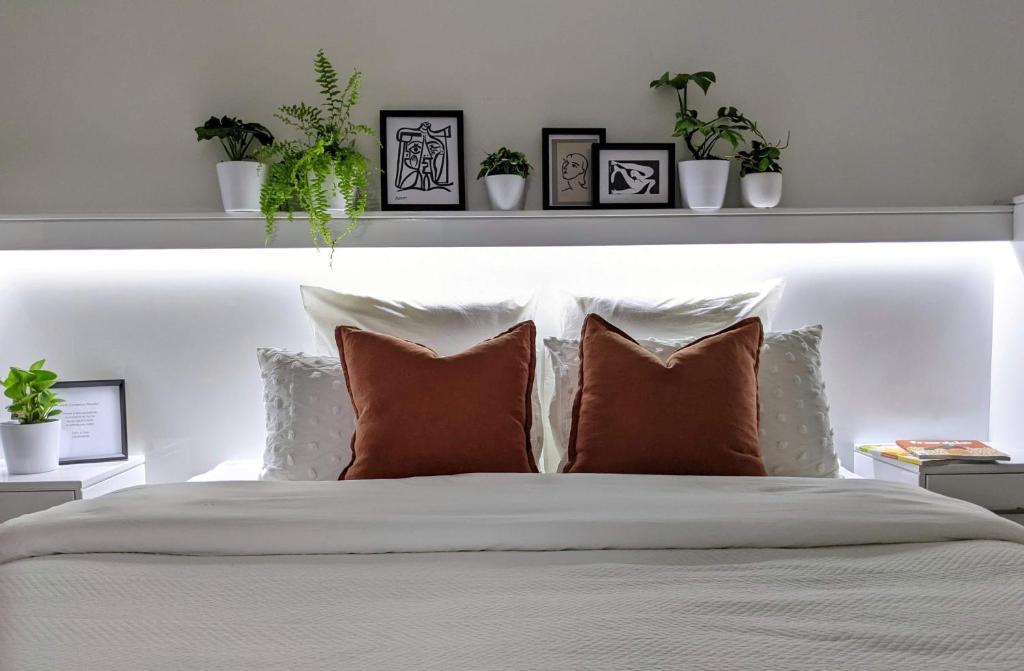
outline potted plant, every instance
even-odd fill
[[[715,146],[723,139],[735,149],[744,141],[743,133],[750,129],[750,121],[734,107],[720,107],[714,118],[706,121],[700,119],[697,110],[689,107],[688,88],[690,83],[696,84],[706,95],[710,87],[716,80],[715,73],[708,71],[701,71],[691,74],[682,73],[671,76],[667,71],[658,79],[649,83],[651,88],[673,88],[676,92],[679,106],[673,137],[682,137],[693,159],[679,162],[679,179],[683,196],[688,207],[697,210],[718,210],[724,202],[729,172],[729,161],[714,153]]]
[[[782,150],[788,147],[790,137],[788,133],[785,142],[769,142],[755,124],[751,124],[751,130],[759,139],[751,141],[749,149],[735,154],[740,163],[740,179],[742,199],[746,205],[758,208],[774,208],[780,202],[782,193],[782,171],[779,161]]]
[[[323,99],[322,106],[311,106],[304,103],[282,106],[274,116],[301,133],[303,138],[299,140],[276,141],[259,152],[261,158],[278,161],[267,166],[268,175],[260,193],[260,209],[267,221],[265,232],[268,241],[273,236],[278,212],[283,208],[291,221],[296,208],[307,211],[311,237],[317,246],[323,243],[333,248],[337,240],[353,230],[366,206],[369,169],[369,161],[354,144],[359,135],[376,135],[371,127],[351,122],[351,110],[358,102],[361,73],[355,70],[342,90],[338,84],[338,73],[320,49],[314,60],[314,69]],[[347,214],[351,224],[336,237],[330,228],[331,212]]]
[[[254,157],[255,143],[261,146],[270,145],[274,139],[270,131],[260,124],[243,121],[234,117],[224,116],[220,119],[212,115],[202,126],[195,128],[198,142],[217,138],[227,155],[228,160],[217,163],[217,172],[223,208],[227,212],[259,212],[259,195],[264,175],[263,166]]]
[[[3,447],[7,469],[10,474],[28,474],[52,471],[58,467],[61,433],[61,423],[57,416],[62,412],[57,406],[63,402],[51,389],[57,378],[56,374],[43,368],[46,360],[38,360],[26,370],[13,367],[3,382],[4,394],[11,402],[7,409],[11,414],[12,421],[0,424],[0,441]]]
[[[501,147],[496,151],[489,154],[481,163],[477,179],[484,179],[493,210],[513,210],[522,209],[526,185],[526,180],[532,168],[526,156],[520,152]]]

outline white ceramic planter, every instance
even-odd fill
[[[501,174],[503,175],[487,175],[484,179],[489,198],[493,209],[498,210],[520,210],[523,206],[523,197],[525,193],[526,179],[517,175]]]
[[[0,435],[8,473],[13,475],[41,473],[51,471],[58,467],[61,436],[61,421],[56,420],[35,424],[19,424],[15,422],[0,423]]]
[[[217,164],[217,172],[224,212],[258,212],[261,187],[266,178],[266,172],[262,163],[254,161],[225,161]]]
[[[728,160],[692,160],[680,162],[678,168],[682,194],[687,207],[696,210],[716,210],[722,207],[725,197],[730,165]]]
[[[324,187],[327,193],[328,203],[328,210],[335,215],[344,216],[347,212],[348,203],[346,198],[338,191],[337,184],[337,179],[332,170],[327,176],[325,180]],[[310,182],[312,175],[310,172]]]
[[[782,173],[752,173],[744,176],[740,179],[742,200],[748,207],[763,208],[771,208],[777,206],[781,199],[782,191]]]

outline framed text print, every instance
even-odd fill
[[[125,389],[125,380],[96,380],[92,381],[67,381],[55,383],[53,388],[64,401],[61,405],[61,441],[59,464],[67,464],[123,460],[128,458]]]
[[[675,145],[670,143],[607,143],[593,145],[592,162],[595,173],[593,201],[595,207],[608,208],[673,208],[675,204]]]
[[[606,142],[606,131],[602,128],[544,128],[542,132],[543,174],[543,209],[576,208],[588,208],[593,206],[593,195],[592,145]]]
[[[381,110],[380,115],[381,166],[381,205],[383,210],[465,210],[465,184],[463,160],[463,111],[395,111]]]

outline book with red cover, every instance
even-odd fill
[[[977,440],[897,440],[896,444],[907,452],[923,460],[991,461],[1009,460],[1010,456]]]

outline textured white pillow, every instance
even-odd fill
[[[645,297],[618,298],[564,295],[562,302],[561,338],[578,339],[585,317],[592,312],[599,315],[635,338],[673,338],[698,337],[719,331],[745,318],[759,316],[766,330],[770,329],[772,315],[782,296],[785,283],[780,278],[753,286],[731,291],[687,295],[676,292]]]
[[[430,348],[442,356],[457,354],[501,333],[519,323],[533,318],[534,308],[532,298],[506,300],[489,303],[457,303],[435,304],[351,295],[320,287],[300,286],[303,305],[313,324],[316,347],[320,353],[332,357],[336,365],[338,351],[334,333],[337,326],[343,324],[412,341]],[[540,468],[544,437],[544,428],[540,398],[540,376],[535,374],[531,400],[532,408],[531,444],[536,462]]]
[[[306,355],[273,348],[262,348],[257,351],[264,387],[264,399],[266,411],[267,437],[260,479],[269,480],[336,480],[351,458],[351,439],[355,424],[355,418],[338,358]]]
[[[770,476],[834,477],[840,466],[834,448],[833,435],[821,372],[820,349],[822,326],[808,326],[794,331],[766,334],[760,360],[758,379],[760,410],[760,444],[763,461]],[[572,406],[578,389],[579,367],[579,341],[547,337],[544,342],[554,381],[554,394],[547,409],[553,440],[548,442],[548,465],[557,461],[559,472],[564,465],[571,424]],[[649,338],[638,341],[641,346],[664,360],[680,347],[694,340],[690,338],[668,340]]]

